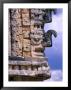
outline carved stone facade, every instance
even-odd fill
[[[47,9],[49,10],[43,9],[9,9],[9,57],[10,55],[9,60],[9,80],[15,80],[20,81],[18,80],[29,81],[35,80],[36,81],[44,80],[48,78],[50,78],[51,74],[50,76],[50,70],[48,64],[48,62],[45,57],[44,53],[45,45],[46,47],[51,45],[52,44],[48,42],[51,40],[52,39],[48,39],[48,41],[44,38],[47,36],[47,34],[45,34],[44,29],[44,24],[48,22],[51,22],[52,20],[51,14],[51,10]],[[51,31],[50,37],[52,33],[53,32],[55,31]],[[50,38],[49,35],[48,36],[48,38]],[[56,37],[56,32],[55,35]]]

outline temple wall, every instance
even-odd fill
[[[46,14],[45,10],[43,9],[9,9],[10,15],[9,13],[10,17],[9,22],[10,23],[9,28],[10,26],[9,31],[9,56],[13,57],[9,59],[9,69],[8,71],[9,75],[9,79],[10,81],[12,77],[14,81],[15,80],[36,80],[34,81],[39,80],[43,80],[49,78],[50,78],[51,74],[50,76],[50,70],[47,59],[44,54],[44,51],[45,47],[43,46],[44,30],[44,25],[46,17],[45,19],[43,18],[44,14]],[[20,60],[19,58],[20,56]],[[14,57],[15,56],[17,57]]]
[[[28,55],[29,57],[30,53],[30,41],[29,37],[30,29],[30,23],[29,14],[29,10],[25,9],[24,10],[20,9],[11,9],[10,11],[10,15],[11,19],[9,20],[11,20],[10,24],[11,22],[11,27],[9,31],[10,34],[10,32],[13,34],[10,35],[9,33],[9,44],[11,41],[11,45],[8,46],[11,46],[11,50],[9,51],[10,55],[15,56],[24,56]],[[11,40],[10,42],[10,38],[11,36]]]
[[[9,18],[10,22],[10,26],[11,28],[9,30],[9,49],[10,47],[9,51],[9,55],[16,56],[20,56],[24,57],[24,56],[40,57],[40,55],[42,58],[44,54],[42,54],[44,53],[39,51],[39,49],[37,52],[36,48],[41,49],[39,48],[43,49],[43,47],[41,43],[43,39],[42,40],[43,36],[43,29],[42,25],[43,25],[42,21],[43,21],[42,15],[44,12],[42,10],[38,9],[33,9],[35,10],[31,9],[32,10],[26,9],[12,9],[8,10],[10,11],[10,20]],[[33,38],[35,38],[39,40],[39,41],[36,42]],[[38,16],[34,15],[36,14],[36,11]],[[30,34],[31,32],[31,36],[30,38]],[[34,54],[35,52],[36,54],[36,55]],[[11,37],[11,41],[10,39]],[[39,54],[41,53],[41,55]],[[37,55],[38,53],[38,56]]]

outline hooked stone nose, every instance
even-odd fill
[[[49,30],[44,34],[44,37],[43,44],[44,42],[43,46],[46,47],[52,47],[52,35],[54,35],[54,37],[57,37],[57,32],[53,30]]]
[[[48,30],[46,34],[48,35],[46,36],[50,36],[54,35],[54,37],[57,37],[57,32],[54,30]]]

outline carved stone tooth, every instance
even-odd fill
[[[44,66],[42,66],[42,70],[46,70],[46,67]]]
[[[14,68],[15,70],[19,70],[19,66],[15,65]]]
[[[42,68],[40,67],[38,67],[38,71],[42,71]]]

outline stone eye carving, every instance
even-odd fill
[[[52,35],[54,35],[54,37],[57,37],[57,32],[53,30],[48,30],[45,34],[44,32],[44,36],[43,43],[42,43],[44,47],[52,47]]]

